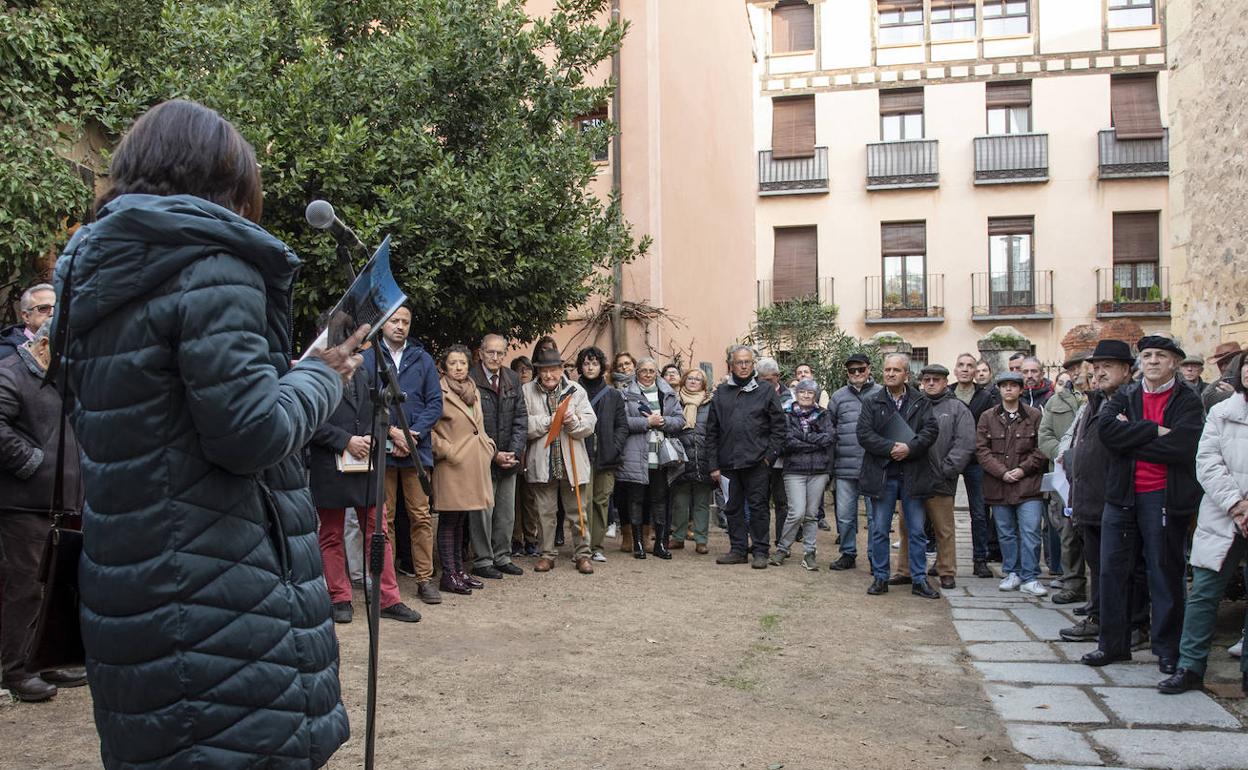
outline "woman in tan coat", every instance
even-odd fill
[[[473,588],[482,588],[483,584],[468,575],[463,568],[464,535],[468,512],[485,509],[493,505],[493,490],[490,465],[495,453],[495,444],[486,434],[476,385],[469,377],[469,349],[461,345],[452,345],[443,356],[441,366],[443,372],[440,381],[444,402],[442,414],[432,431],[432,446],[435,463],[432,476],[433,503],[438,512],[437,546],[442,569],[441,590],[459,594],[471,594]]]

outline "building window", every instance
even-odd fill
[[[1142,302],[1154,299],[1148,295],[1158,292],[1158,273],[1160,233],[1159,212],[1114,212],[1113,217],[1113,247],[1114,301]]]
[[[878,0],[877,5],[878,20],[877,45],[892,45],[921,44],[924,39],[924,19],[923,0]]]
[[[976,12],[975,3],[970,0],[932,0],[931,13],[931,37],[933,41],[974,39],[976,35]]]
[[[818,296],[817,264],[817,228],[813,226],[778,228],[774,229],[773,287],[773,303]]]
[[[773,159],[812,157],[815,153],[815,96],[811,96],[773,99],[772,144]]]
[[[805,52],[813,51],[815,47],[814,18],[814,7],[804,0],[786,0],[772,10],[772,52],[778,54]]]
[[[607,109],[603,106],[589,114],[581,116],[575,119],[577,130],[583,135],[597,131],[605,126],[608,120]],[[594,162],[608,161],[608,139],[605,135],[593,138],[596,142],[592,148]]]
[[[993,218],[988,219],[990,308],[993,313],[999,312],[1001,308],[1034,306],[1033,273],[1033,250],[1034,216]]]
[[[1161,122],[1156,73],[1111,76],[1111,120],[1117,140],[1137,139],[1158,139],[1164,137],[1164,129]]]
[[[897,89],[883,90],[879,92],[881,120],[881,141],[896,141],[922,139],[924,135],[924,93],[922,88],[916,89]]]
[[[990,37],[1029,34],[1030,30],[1029,15],[1029,0],[984,0],[983,6],[984,26],[984,37]]]
[[[927,366],[929,362],[929,349],[925,347],[913,347],[909,355],[910,359],[910,364],[911,374],[916,380],[920,375],[921,370]]]
[[[987,133],[993,135],[1027,133],[1032,130],[1031,107],[1031,81],[1012,81],[1010,82],[989,82],[986,87]]]
[[[881,223],[882,265],[883,274],[881,306],[884,312],[905,309],[923,309],[927,308],[925,263],[926,249],[925,221]]]
[[[1156,24],[1155,0],[1110,0],[1108,7],[1108,16],[1110,29],[1152,26]]]

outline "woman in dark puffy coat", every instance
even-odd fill
[[[679,436],[688,456],[684,471],[671,488],[671,510],[673,539],[670,548],[683,548],[683,539],[691,518],[696,552],[701,555],[708,554],[709,509],[713,488],[707,469],[705,434],[711,398],[705,373],[697,367],[686,372],[681,379],[677,394],[685,419],[685,426]]]
[[[233,126],[213,111],[192,102],[172,101],[155,107],[135,123],[112,157],[111,189],[97,204],[97,221],[78,230],[57,265],[56,339],[77,403],[71,419],[85,456],[84,549],[80,565],[83,640],[103,763],[106,768],[321,767],[348,736],[347,715],[340,701],[338,650],[317,540],[317,521],[300,452],[339,402],[344,382],[361,362],[352,352],[364,335],[291,365],[291,289],[300,262],[288,247],[257,225],[263,200],[254,152]]]
[[[783,481],[789,502],[788,513],[770,562],[773,566],[781,566],[788,557],[800,529],[804,546],[803,568],[817,572],[816,557],[817,516],[834,464],[836,428],[829,412],[816,403],[819,387],[813,380],[800,380],[795,387],[795,400],[786,413],[787,433],[783,451]]]
[[[658,378],[658,366],[652,358],[644,358],[637,362],[635,381],[624,391],[629,436],[625,445],[621,466],[617,471],[617,489],[621,487],[626,491],[627,509],[631,525],[634,558],[646,559],[643,521],[649,521],[654,527],[653,555],[663,559],[672,558],[666,543],[670,528],[668,501],[668,471],[658,464],[658,453],[661,442],[669,436],[678,436],[685,423],[675,393],[666,382]]]

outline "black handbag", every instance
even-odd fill
[[[62,372],[58,383],[53,378],[57,375],[61,356],[67,356],[69,333],[69,308],[72,297],[72,274],[74,253],[71,255],[63,291],[61,319],[56,328],[56,342],[45,380],[47,384],[59,384],[62,404],[54,486],[50,509],[51,527],[43,551],[39,575],[42,586],[42,596],[27,654],[27,670],[34,671],[81,666],[85,664],[86,657],[81,633],[78,567],[83,545],[81,517],[78,513],[65,511],[64,490],[68,395],[68,372]]]

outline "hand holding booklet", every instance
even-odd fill
[[[300,359],[305,359],[315,351],[341,345],[362,325],[369,324],[371,328],[365,339],[365,343],[372,341],[392,314],[407,301],[407,297],[394,280],[390,265],[390,240],[387,236],[329,315],[327,324],[314,341],[304,352]]]

